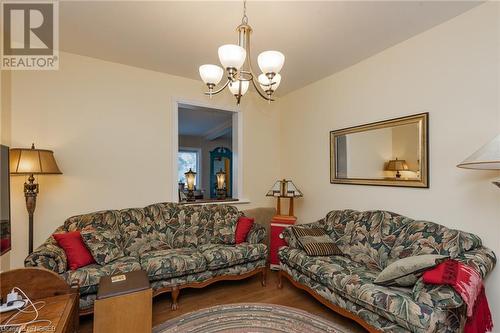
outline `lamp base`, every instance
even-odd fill
[[[222,200],[226,199],[226,190],[224,189],[217,189],[216,192],[217,200]]]
[[[195,201],[194,191],[192,190],[188,190],[187,195],[187,201],[190,202]]]
[[[26,206],[28,212],[29,218],[29,254],[33,253],[33,227],[34,213],[36,206],[36,201],[37,195],[39,191],[39,184],[35,183],[35,179],[33,175],[28,176],[28,182],[24,184],[24,191]]]

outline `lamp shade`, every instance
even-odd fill
[[[187,185],[187,189],[191,191],[194,190],[196,174],[196,172],[192,171],[191,167],[184,175],[185,175]]]
[[[221,168],[220,171],[216,173],[217,183],[217,189],[221,190],[225,189],[225,186],[226,174]]]
[[[266,196],[277,197],[302,197],[303,195],[301,191],[296,187],[294,183],[290,180],[283,179],[276,182],[266,195]]]
[[[405,160],[398,160],[397,158],[394,160],[390,160],[387,164],[385,170],[388,171],[403,171],[408,170],[408,166]]]
[[[239,80],[235,82],[231,82],[228,87],[229,87],[229,89],[233,95],[237,96],[240,94],[239,91],[239,87],[241,84],[241,95],[243,95],[248,91],[249,85],[249,81],[241,81]]]
[[[221,80],[224,73],[224,71],[221,67],[214,65],[210,64],[206,64],[199,67],[199,72],[200,76],[204,82],[206,84],[210,84],[217,85]]]
[[[27,148],[14,148],[10,150],[10,173],[13,174],[25,175],[38,174],[40,175],[45,174],[62,174],[57,164],[53,154],[53,151],[49,150],[35,149],[33,144],[31,149]]]
[[[231,44],[227,44],[219,47],[218,51],[219,59],[224,68],[233,68],[240,69],[245,61],[246,57],[246,50],[238,45]]]
[[[261,88],[265,91],[270,90],[274,91],[279,87],[281,80],[281,76],[280,74],[276,74],[271,80],[264,74],[260,74],[258,78],[259,83]]]
[[[280,72],[284,64],[285,56],[281,52],[277,51],[267,51],[260,53],[257,59],[259,67],[264,74],[272,73],[276,74]]]
[[[467,158],[459,164],[456,167],[471,169],[494,170],[500,170],[500,133],[491,141],[482,147]]]

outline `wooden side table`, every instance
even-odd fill
[[[139,333],[146,332],[150,333],[152,329],[152,290],[150,286],[146,271],[135,271],[118,275],[103,277],[100,281],[96,300],[94,306],[94,332],[98,333],[103,332],[130,332]]]
[[[23,331],[30,332],[76,333],[78,331],[79,321],[78,311],[79,309],[79,297],[78,288],[71,287],[57,274],[51,271],[41,268],[22,268],[4,272],[0,274],[0,292],[3,299],[15,287],[21,289],[34,302],[44,301],[45,305],[39,309],[38,319],[45,321],[27,325]],[[10,324],[19,324],[27,322],[35,318],[33,312],[20,313]],[[5,324],[13,314],[18,311],[15,310],[0,314],[0,325]],[[4,328],[5,333],[11,330],[8,328]],[[27,311],[34,311],[31,307]]]
[[[297,219],[293,216],[286,216],[278,215],[273,217],[270,224],[271,228],[270,237],[270,268],[273,270],[278,270],[280,269],[278,253],[279,248],[287,245],[284,239],[280,238],[280,235],[285,228],[295,224]]]

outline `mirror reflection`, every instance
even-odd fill
[[[389,179],[420,179],[420,172],[419,157],[421,148],[419,141],[419,126],[417,123],[409,124],[337,136],[336,143],[338,153],[337,178],[366,178]]]
[[[427,187],[426,153],[427,149],[427,114],[422,114],[376,123],[331,132],[332,158],[332,183],[344,183],[405,186]]]

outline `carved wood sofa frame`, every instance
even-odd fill
[[[317,300],[321,303],[335,312],[358,323],[359,324],[370,333],[384,333],[371,325],[362,318],[356,315],[345,309],[333,304],[328,300],[320,295],[310,287],[302,284],[294,280],[287,272],[280,270],[278,274],[278,288],[282,290],[283,284],[283,277],[289,280],[292,285],[307,292],[313,296]]]
[[[181,285],[176,285],[155,290],[153,293],[153,297],[166,293],[170,292],[172,295],[172,304],[171,308],[175,311],[179,308],[178,301],[179,295],[181,289],[190,288],[203,288],[216,282],[221,281],[229,281],[242,280],[261,273],[261,285],[264,286],[266,285],[267,273],[267,264],[265,267],[261,267],[245,273],[237,275],[223,275],[212,278],[202,282],[194,282]],[[93,313],[93,307],[88,309],[82,310],[79,311],[80,316],[88,315]]]

